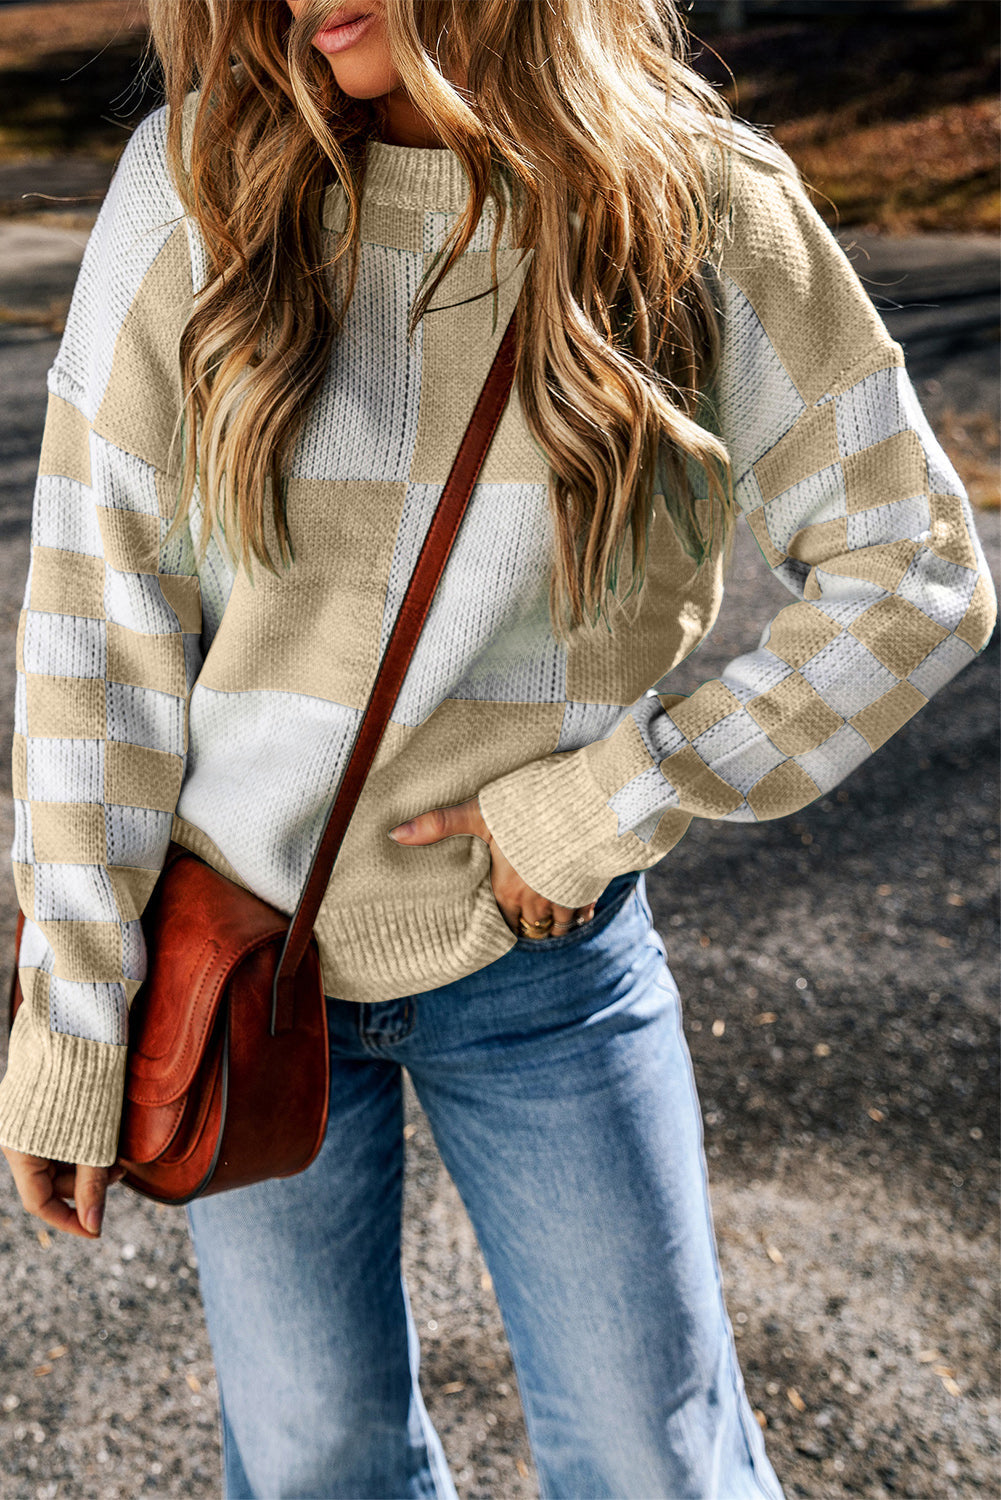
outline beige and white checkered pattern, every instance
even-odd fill
[[[17,637],[12,868],[26,922],[19,963],[24,994],[0,1091],[0,1142],[39,1155],[106,1165],[115,1158],[130,1007],[148,967],[140,920],[172,836],[285,912],[294,908],[429,520],[531,259],[501,238],[497,322],[491,294],[491,209],[409,345],[406,312],[466,198],[465,176],[451,151],[372,143],[363,208],[360,278],[326,377],[310,408],[287,475],[295,569],[249,580],[214,542],[197,568],[191,534],[165,542],[177,484],[168,443],[180,402],[177,344],[206,270],[205,246],[182,212],[164,160],[166,110],[156,110],[131,136],[91,236],[54,366],[33,507],[30,567]],[[422,992],[489,965],[515,943],[492,894],[489,848],[473,837],[404,849],[385,836],[398,821],[478,794],[486,823],[525,881],[550,899],[576,907],[596,897],[616,872],[649,867],[678,841],[693,816],[747,821],[790,813],[831,787],[884,741],[988,641],[996,599],[964,492],[922,414],[902,360],[843,255],[793,180],[736,152],[734,220],[716,266],[725,350],[713,393],[718,427],[732,456],[738,498],[766,558],[794,595],[750,652],[686,699],[649,692],[707,634],[723,594],[719,559],[694,570],[660,504],[652,526],[646,587],[605,624],[558,644],[547,618],[552,542],[545,461],[511,393],[315,924],[327,993],[360,1002]],[[327,233],[344,228],[344,197],[332,187],[323,208]]]

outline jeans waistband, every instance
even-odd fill
[[[619,897],[623,893],[631,892],[638,882],[643,871],[629,871],[613,878],[605,888],[596,902],[595,911],[596,916]]]

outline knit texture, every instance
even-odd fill
[[[201,502],[181,539],[165,541],[179,481],[167,450],[181,400],[177,342],[206,274],[205,250],[166,170],[166,107],[150,113],[130,137],[87,245],[62,339],[50,372],[16,665],[13,876],[26,921],[19,960],[23,996],[0,1089],[0,1143],[39,1155],[108,1166],[117,1153],[130,1007],[150,963],[140,919],[173,838],[287,914],[294,910],[432,513],[531,261],[503,231],[495,322],[490,257],[492,205],[408,346],[407,314],[421,280],[466,202],[466,176],[451,150],[371,143],[363,204],[360,279],[322,386],[313,400],[287,473],[295,566],[278,578],[257,567],[252,582],[215,541],[196,568]],[[495,961],[516,943],[492,895],[489,846],[471,835],[405,848],[386,836],[402,820],[476,796],[496,843],[532,888],[567,907],[592,902],[616,873],[652,867],[679,841],[693,816],[750,822],[792,813],[837,785],[985,646],[994,625],[996,598],[964,490],[923,415],[902,359],[845,256],[792,175],[733,151],[733,216],[712,266],[725,333],[722,364],[710,399],[732,462],[738,500],[766,560],[794,595],[748,652],[686,698],[652,689],[711,629],[723,592],[721,560],[694,569],[658,495],[645,586],[602,623],[557,644],[547,614],[553,542],[545,462],[511,392],[315,923],[326,993],[356,1002],[388,999],[444,985]],[[322,207],[330,243],[346,226],[344,192],[332,185]]]

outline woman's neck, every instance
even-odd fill
[[[389,144],[422,148],[444,148],[444,143],[426,116],[422,115],[402,88],[391,90],[383,99],[377,112],[378,123],[377,130],[378,138]]]

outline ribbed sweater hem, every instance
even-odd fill
[[[517,939],[499,910],[489,877],[459,900],[427,899],[415,901],[322,906],[314,925],[326,995],[355,1002],[386,1000],[419,993],[456,981],[494,962],[515,945]]]

